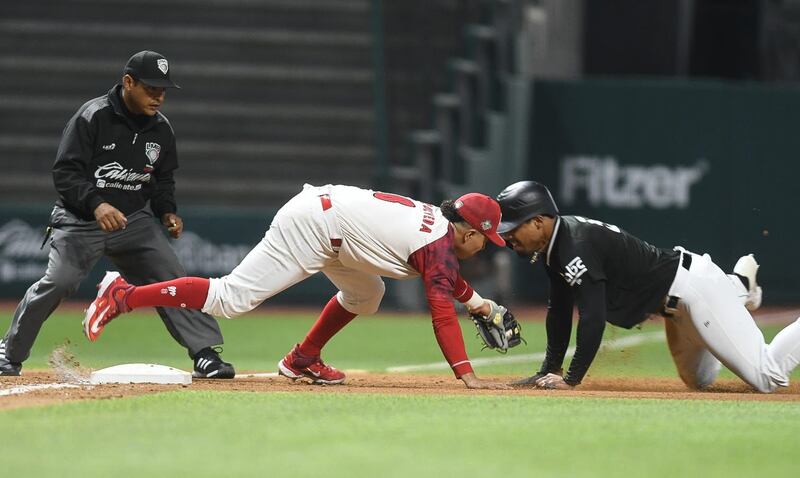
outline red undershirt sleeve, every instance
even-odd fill
[[[453,297],[461,303],[465,303],[469,301],[472,297],[474,292],[473,288],[457,273],[456,281],[454,286]]]
[[[467,373],[474,372],[465,349],[462,332],[458,321],[452,300],[428,296],[428,301],[430,306],[434,332],[439,346],[457,378]]]
[[[421,274],[432,318],[434,333],[441,350],[457,378],[473,371],[465,349],[462,332],[459,324],[452,298],[465,302],[472,297],[473,290],[458,274],[459,265],[452,248],[452,231],[443,237],[417,250],[409,258],[408,263]]]

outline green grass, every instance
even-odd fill
[[[222,476],[426,477],[519,476],[796,476],[796,437],[800,435],[800,407],[795,403],[602,399],[549,396],[433,396],[299,393],[203,392],[190,389],[146,396],[0,411],[0,429],[3,435],[3,476],[217,477]],[[112,323],[95,345],[82,338],[79,314],[58,311],[45,325],[25,369],[46,367],[50,350],[66,341],[82,364],[94,368],[128,362],[156,362],[191,369],[183,349],[173,342],[154,313],[131,314]],[[323,356],[339,368],[381,371],[393,366],[443,361],[427,318],[381,316],[358,318],[332,340]],[[288,316],[256,314],[220,324],[226,339],[224,356],[242,370],[274,371],[276,363],[313,323],[314,315]],[[662,340],[620,350],[602,350],[592,369],[593,376],[676,376],[666,344]],[[524,323],[528,345],[515,348],[509,356],[538,353],[544,349],[544,324]],[[480,374],[526,375],[539,366],[539,361],[516,364],[498,364],[476,369]],[[464,321],[462,326],[471,358],[501,357],[492,351],[481,351],[471,324]],[[605,340],[661,331],[661,324],[647,323],[641,331],[607,328]],[[780,327],[765,327],[768,340]],[[11,319],[7,313],[0,329]],[[452,376],[447,369],[437,373]]]
[[[544,397],[351,395],[294,393],[218,393],[185,391],[125,399],[78,403],[40,409],[22,409],[0,414],[2,433],[14,443],[4,445],[3,476],[219,477],[224,476],[426,477],[635,476],[662,477],[687,476],[796,476],[796,438],[800,432],[800,406],[784,403],[579,399],[561,399]]]

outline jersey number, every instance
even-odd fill
[[[374,192],[373,195],[375,198],[387,202],[400,204],[407,207],[415,207],[415,203],[410,199],[406,197],[394,194],[388,193],[378,192]]]
[[[583,223],[587,223],[604,227],[616,233],[620,233],[621,231],[617,226],[609,224],[596,220],[592,219],[588,219],[580,216],[574,216],[577,220]]]

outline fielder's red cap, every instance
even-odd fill
[[[454,205],[458,213],[470,226],[484,235],[492,242],[501,247],[505,246],[505,240],[497,234],[497,229],[501,219],[501,210],[499,204],[491,197],[478,193],[469,193],[462,196],[455,201]]]

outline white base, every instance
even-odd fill
[[[93,372],[90,377],[90,383],[95,384],[122,384],[139,383],[162,384],[192,384],[192,379],[191,374],[187,372],[167,366],[154,364],[122,364]]]

